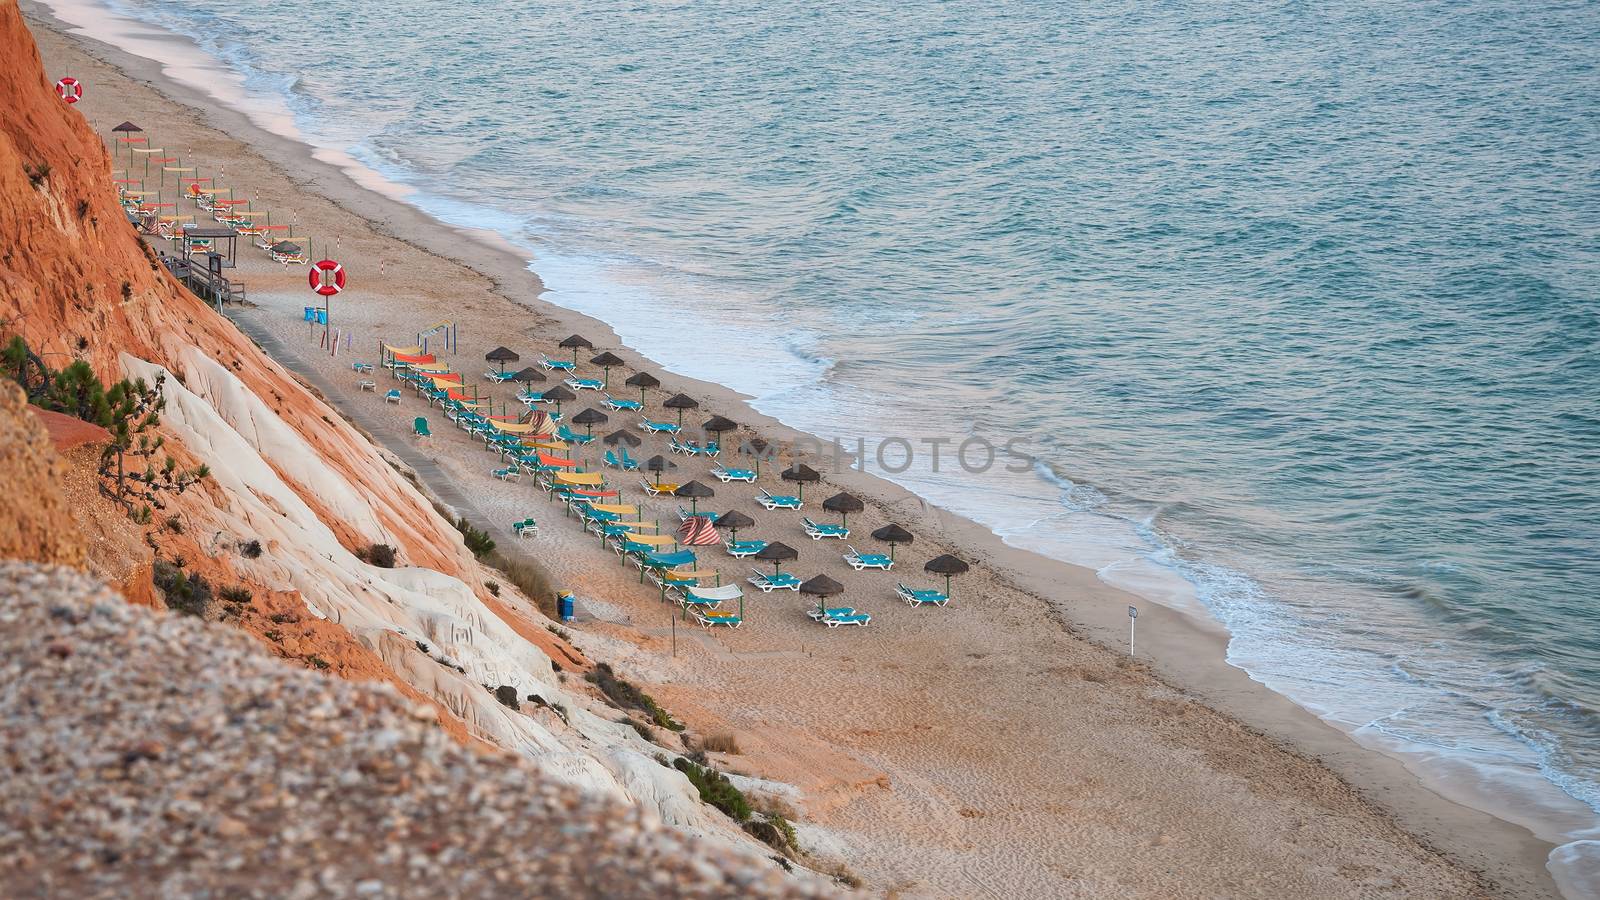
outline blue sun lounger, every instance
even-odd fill
[[[766,593],[781,589],[792,590],[797,590],[802,582],[800,578],[790,573],[776,573],[769,575],[753,569],[752,574],[746,581]]]
[[[639,468],[639,463],[630,456],[625,446],[618,449],[624,471],[637,471]]]
[[[656,434],[662,433],[671,434],[677,434],[680,430],[680,426],[672,423],[655,422],[646,419],[640,421],[639,427],[651,433]]]
[[[855,571],[861,571],[870,568],[874,569],[891,570],[894,562],[887,554],[862,554],[851,545],[843,558]]]
[[[575,391],[582,390],[601,390],[605,387],[604,382],[598,379],[568,378],[564,383]]]
[[[545,369],[553,371],[563,371],[570,372],[575,370],[575,363],[567,360],[553,360],[546,356],[543,356],[540,363]]]
[[[797,497],[785,495],[773,495],[764,489],[756,496],[756,501],[768,510],[782,509],[799,510],[802,506],[802,501]]]
[[[915,589],[898,582],[896,589],[897,595],[911,605],[916,606],[927,604],[943,606],[949,602],[949,597],[941,591],[930,589]]]
[[[843,539],[848,537],[850,532],[847,526],[815,523],[808,518],[802,518],[802,524],[807,534],[814,540],[819,540],[825,538]]]
[[[625,471],[632,471],[637,470],[638,464],[627,457],[625,449],[622,453],[621,457],[611,450],[607,450],[604,455],[604,461],[605,465]]]
[[[697,608],[692,607],[688,610],[695,620],[708,629],[715,625],[720,625],[734,628],[738,628],[742,623],[742,618],[735,613],[723,612],[703,611]]]
[[[737,469],[728,469],[719,464],[710,469],[710,474],[725,483],[733,481],[752,483],[756,480],[756,474],[753,470]]]
[[[586,445],[594,440],[593,435],[576,433],[565,425],[561,425],[556,431],[556,435],[564,441],[581,445]]]
[[[742,558],[754,555],[766,547],[768,542],[760,540],[736,541],[730,540],[723,543],[730,556],[737,558]]]
[[[864,626],[870,623],[871,618],[869,614],[863,613],[852,613],[844,615],[825,615],[819,620],[830,628],[834,628],[843,625],[855,625]]]
[[[828,616],[836,617],[853,615],[857,613],[856,609],[849,607],[844,607],[824,608],[812,607],[807,610],[807,615],[814,620],[821,621]]]
[[[684,509],[680,506],[677,511],[680,523],[693,518],[699,518],[714,519],[718,518],[720,514],[712,511],[699,511],[693,512]]]
[[[636,411],[641,409],[642,405],[639,401],[618,399],[606,394],[603,403],[606,407],[614,411]]]

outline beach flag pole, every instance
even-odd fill
[[[1130,620],[1130,658],[1135,656],[1135,628],[1138,612],[1137,607],[1131,605],[1127,607]]]

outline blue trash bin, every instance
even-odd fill
[[[304,307],[304,320],[308,322],[314,321],[315,315],[315,307]]]
[[[560,619],[564,622],[569,622],[573,621],[575,612],[573,595],[569,593],[563,593],[558,596],[558,614]]]

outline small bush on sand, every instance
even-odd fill
[[[241,585],[236,585],[223,588],[218,592],[218,596],[227,603],[238,605],[249,603],[253,596],[251,591]]]
[[[676,769],[684,774],[697,789],[702,801],[720,810],[736,821],[742,823],[750,818],[751,810],[745,797],[725,776],[711,768],[701,766],[684,758],[677,758],[673,764]]]
[[[707,752],[712,752],[730,754],[739,754],[740,752],[735,736],[731,732],[723,731],[713,733],[705,737],[701,742],[701,749]]]
[[[511,709],[516,710],[520,710],[520,703],[517,691],[515,687],[508,685],[501,685],[494,690],[497,700],[503,705]]]
[[[243,556],[249,559],[254,559],[259,558],[262,552],[262,546],[259,540],[253,539],[241,545],[240,551]]]
[[[675,720],[648,695],[627,681],[617,676],[608,663],[600,663],[587,676],[588,680],[597,685],[605,696],[620,707],[637,709],[646,713],[656,726],[675,732],[683,732],[684,726]]]
[[[156,587],[161,590],[168,609],[180,613],[204,618],[213,600],[212,588],[204,577],[197,575],[189,576],[178,566],[164,560],[157,560],[153,567],[153,581]]]
[[[513,585],[524,595],[535,602],[536,606],[548,617],[553,618],[557,616],[554,585],[542,568],[530,562],[512,559],[496,551],[485,558],[485,562],[505,575],[508,582]]]
[[[500,593],[500,586],[498,582],[491,580],[486,580],[485,586],[492,596],[499,597]]]
[[[455,523],[457,529],[461,532],[465,544],[475,557],[481,559],[494,551],[496,543],[486,532],[475,527],[463,516],[457,519]]]
[[[787,854],[795,854],[800,852],[794,830],[788,821],[780,817],[757,817],[743,823],[742,827],[748,833],[775,849]]]
[[[393,568],[396,560],[396,550],[392,545],[374,543],[365,551],[364,559],[372,565],[383,568]]]

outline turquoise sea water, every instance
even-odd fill
[[[1233,633],[1229,660],[1372,745],[1399,752],[1444,789],[1566,843],[1551,864],[1574,895],[1600,885],[1600,314],[1600,5],[1589,3],[1272,4],[947,2],[782,4],[613,2],[535,3],[117,0],[115,9],[187,35],[243,75],[248,90],[286,105],[303,135],[417,191],[410,199],[447,220],[490,227],[531,250],[555,300],[612,322],[625,340],[679,371],[746,390],[760,409],[822,436],[1019,439],[1040,461],[1032,472],[971,474],[921,455],[895,479],[1031,548],[1096,567],[1107,581],[1216,617]]]

